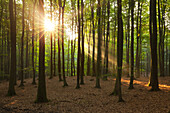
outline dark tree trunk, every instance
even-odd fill
[[[34,64],[35,66],[34,61],[34,34],[35,28],[34,24],[35,20],[35,8],[36,0],[35,1],[33,4],[33,14],[32,27],[33,28],[32,33],[32,61],[33,75],[33,80],[32,84],[35,85],[36,84],[35,77],[35,69]]]
[[[74,8],[75,4],[74,6],[75,2],[74,4],[73,0],[71,0],[72,14],[72,33],[71,46],[71,76],[73,76],[73,72],[74,68],[73,70],[74,66],[73,64],[74,60],[74,56],[73,52],[74,54],[73,46],[73,42],[74,36],[73,38],[74,28],[73,30],[74,26],[74,15],[75,11],[74,13]]]
[[[118,21],[118,27],[117,42],[118,40],[117,49],[117,67],[118,65],[117,70],[117,74],[115,86],[115,90],[113,91],[116,91],[111,94],[118,94],[119,98],[119,101],[117,102],[124,102],[123,98],[122,100],[121,85],[121,81],[122,71],[122,67],[123,51],[123,28],[122,13],[122,9],[121,0],[119,0],[117,1],[118,9],[117,17]]]
[[[51,50],[50,63],[50,79],[54,78],[53,77],[53,49],[52,51],[53,47],[52,41],[53,41],[52,35],[52,31],[50,31],[50,40]],[[52,0],[50,0],[50,5],[51,3],[50,7],[51,19],[51,23],[52,21]]]
[[[15,26],[15,21],[13,11],[13,0],[9,0],[9,10],[10,16],[9,14],[10,18],[10,29],[11,45],[11,62],[10,77],[8,90],[8,94],[6,95],[11,96],[16,95],[14,85],[14,81],[16,74],[16,42],[15,29],[16,31]]]
[[[110,32],[110,20],[109,22],[110,14],[110,1],[108,1],[107,6],[107,29],[106,42],[106,46],[105,50],[106,48],[105,53],[106,66],[105,69],[105,74],[108,74],[108,48],[109,44],[108,46],[108,40]],[[104,80],[107,80],[107,76],[104,76]]]
[[[67,75],[68,77],[70,73],[69,72],[69,67],[70,55],[70,39],[68,39],[68,50],[67,63]]]
[[[90,71],[91,67],[91,61],[90,50],[90,46],[91,42],[90,44],[91,40],[91,19],[90,21],[90,28],[89,32],[88,45],[88,55],[87,68],[87,76],[90,76],[91,75]],[[92,8],[91,0],[90,1],[90,5]],[[86,23],[87,25],[87,20]],[[86,29],[87,29],[87,28],[86,27]]]
[[[127,35],[128,33],[127,39],[128,37],[127,42],[127,51],[126,55],[127,69],[127,77],[129,77],[129,54],[130,40],[130,0],[129,1],[129,5],[128,14],[128,18],[127,22],[128,20],[127,31],[128,32]]]
[[[151,47],[151,73],[150,80],[150,84],[152,87],[151,91],[152,90],[153,91],[157,91],[159,90],[158,79],[158,71],[157,56],[157,26],[156,11],[156,0],[150,0],[150,41],[151,45],[150,43]]]
[[[140,76],[140,69],[139,64],[140,66],[140,62],[139,58],[140,60],[139,55],[139,40],[140,36],[139,29],[139,23],[138,25],[139,21],[139,17],[140,5],[140,0],[138,0],[138,4],[137,17],[137,23],[136,27],[137,35],[137,43],[136,56],[136,77],[139,78]]]
[[[3,61],[4,63],[3,57],[4,59],[3,54],[3,49],[4,51],[3,44],[3,37],[4,39],[3,34],[4,36],[3,29],[3,25],[4,24],[0,23],[0,32],[2,37],[1,42],[1,56],[0,54],[1,58],[1,71],[3,75],[3,66],[4,68]],[[1,0],[1,15],[0,20],[2,23],[3,17],[3,12],[4,8],[3,10],[3,4]]]
[[[94,17],[94,3],[96,2],[92,1],[93,3],[92,4],[92,8],[91,6],[92,14],[91,12],[92,19],[93,31],[92,30],[93,34],[93,53],[92,57],[93,67],[93,76],[97,75],[96,74],[96,70],[95,61],[95,29],[94,20],[95,22]]]
[[[116,10],[115,6],[116,2],[114,2],[114,10],[115,18],[114,16],[115,20],[114,25],[115,23],[114,28],[114,36],[113,49],[113,55],[115,58],[116,54],[116,23],[117,25],[116,19],[117,21],[116,16]]]
[[[101,31],[101,40],[102,42],[100,43],[103,43],[103,48],[105,49],[104,60],[104,64],[100,64],[103,65],[102,67],[101,65],[102,71],[101,73],[103,74],[107,74],[105,73],[106,69],[106,55],[105,57],[106,51],[106,31],[105,33],[106,29],[106,5],[105,7],[106,1],[105,0],[101,1],[103,2],[102,5],[101,18],[102,16],[101,21],[101,26],[102,24]],[[105,78],[106,77],[103,77],[103,81]]]
[[[77,63],[77,84],[76,89],[79,89],[80,87],[79,79],[80,73],[80,5],[79,0],[77,0],[78,14],[78,50]]]
[[[58,27],[58,69],[59,77],[59,81],[62,81],[61,74],[61,61],[60,48],[60,40],[61,32],[60,34],[61,30],[60,20],[61,16],[61,5],[59,8],[59,13],[58,24],[59,22]],[[59,5],[60,5],[60,4],[59,3]]]
[[[54,29],[54,56],[53,60],[54,58],[54,62],[53,65],[54,63],[54,68],[53,75],[55,78],[56,74],[56,29]],[[55,17],[54,21],[56,22],[57,21]],[[54,11],[56,11],[55,7],[54,6]],[[58,14],[54,13],[55,16]],[[56,2],[55,3],[56,5]],[[56,25],[55,26],[56,28]]]
[[[64,2],[62,8],[62,60],[63,74],[63,80],[64,86],[63,84],[64,87],[69,85],[67,83],[66,81],[65,72],[65,67],[64,54],[64,15],[65,1],[67,0],[64,0]]]
[[[133,89],[134,87],[133,86],[134,72],[134,13],[133,15],[134,11],[134,4],[135,4],[134,0],[131,0],[131,6],[132,4],[131,11],[131,25],[132,23],[131,28],[131,75],[130,80],[129,89]]]
[[[25,1],[26,0],[23,0],[23,4],[22,13],[22,31],[21,44],[21,78],[20,87],[24,86],[24,82],[23,84],[24,80],[24,55],[23,57],[24,53],[24,33],[25,23],[24,19],[25,19],[24,15]]]
[[[44,32],[44,28],[42,26],[44,19],[44,9],[43,4],[44,6],[44,2],[43,0],[39,0],[39,15],[40,13],[39,18],[39,73],[38,86],[37,97],[36,101],[37,103],[46,102],[48,101],[46,94],[46,87],[45,72],[45,41]]]
[[[81,28],[82,32],[81,30],[82,36],[82,48],[81,61],[81,79],[80,83],[81,85],[84,84],[84,77],[83,79],[84,73],[84,22],[83,15],[84,5],[83,0],[81,0],[81,18],[82,30]]]
[[[159,67],[160,71],[160,76],[162,76],[163,78],[164,74],[164,39],[162,31],[163,33],[163,27],[161,21],[162,23],[162,19],[160,13],[160,0],[158,0],[158,14],[159,28],[159,65],[160,69]]]
[[[16,6],[16,0],[14,0],[14,5],[15,9],[14,7],[15,13],[14,17],[15,19],[15,38],[17,34],[16,25],[17,18],[16,17],[17,13],[16,15],[17,12],[15,11],[17,11]],[[17,74],[14,78],[14,84],[17,85]],[[20,60],[19,59],[19,61],[20,61]]]
[[[26,71],[25,78],[29,78],[29,68],[28,70],[29,66],[29,44],[28,46],[29,41],[28,36],[29,38],[29,25],[27,21],[26,24],[26,31],[27,29],[26,34],[26,67],[25,65],[26,70],[25,73]],[[29,9],[28,18],[27,18],[29,22],[30,20],[29,19],[30,15],[30,11]]]
[[[96,86],[94,87],[98,88],[102,88],[100,87],[100,83],[101,69],[101,45],[102,47],[101,38],[101,5],[100,0],[98,0],[98,7],[97,5],[98,10],[97,15],[98,13],[98,41],[97,56],[97,69],[96,82]]]

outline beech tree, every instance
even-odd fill
[[[38,84],[37,97],[36,101],[37,103],[42,102],[47,102],[48,100],[46,94],[46,87],[45,72],[45,43],[44,28],[43,26],[44,22],[44,0],[39,0],[39,75]]]
[[[16,95],[14,86],[14,82],[16,74],[16,40],[15,29],[16,31],[15,26],[15,22],[13,8],[13,0],[9,0],[9,10],[10,16],[9,14],[10,18],[10,31],[11,47],[11,62],[10,77],[9,81],[8,94],[6,95],[10,96],[12,96]]]

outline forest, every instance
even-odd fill
[[[0,113],[16,112],[27,113],[43,112],[68,113],[121,113],[170,113],[170,1],[166,0],[0,0],[0,101]]]

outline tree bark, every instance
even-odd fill
[[[150,43],[151,47],[151,70],[150,83],[151,87],[152,85],[151,91],[157,91],[161,89],[159,89],[158,80],[158,71],[157,56],[157,26],[156,11],[156,0],[150,0],[150,41],[151,45]]]
[[[93,76],[96,76],[96,72],[95,59],[95,27],[94,20],[95,22],[94,17],[94,5],[95,1],[93,0],[92,3],[92,8],[91,6],[92,13],[91,14],[92,18],[93,32],[92,30],[93,34],[93,53],[92,54],[94,55],[92,55],[93,69]]]
[[[129,89],[134,89],[133,85],[134,73],[134,13],[133,15],[134,11],[134,4],[135,4],[134,0],[131,0],[131,6],[132,4],[131,11],[131,25],[132,23],[131,28],[131,75],[130,80]]]
[[[98,40],[97,55],[97,71],[96,75],[97,73],[96,78],[96,86],[94,87],[99,88],[101,88],[100,83],[101,69],[101,45],[102,47],[101,39],[102,35],[101,37],[101,5],[100,0],[98,0],[98,7],[97,5],[98,10],[97,15],[98,13]]]
[[[84,83],[84,76],[83,78],[84,74],[84,21],[83,17],[84,19],[83,14],[84,10],[83,12],[84,8],[84,5],[83,0],[81,0],[81,18],[82,30],[81,28],[82,32],[81,30],[82,35],[81,33],[82,37],[82,48],[81,61],[81,79],[80,84],[83,85]]]
[[[21,78],[20,87],[24,86],[24,82],[23,84],[24,80],[24,55],[23,57],[24,53],[24,34],[25,24],[25,20],[24,22],[25,16],[24,18],[25,14],[24,16],[25,2],[25,0],[23,0],[23,4],[22,13],[22,30],[21,43]]]
[[[9,0],[9,10],[10,16],[9,14],[10,18],[10,30],[11,46],[11,62],[10,77],[8,90],[8,94],[6,95],[11,96],[12,96],[16,95],[14,85],[14,81],[16,74],[16,42],[15,29],[16,31],[15,27],[15,23],[13,11],[13,0]]]
[[[77,84],[76,89],[79,89],[80,87],[79,79],[80,75],[80,4],[79,0],[77,0],[78,14],[78,50],[77,63]]]
[[[54,78],[53,77],[53,49],[52,51],[53,47],[53,44],[52,31],[50,31],[50,39],[51,51],[50,64],[50,79]],[[50,0],[50,7],[51,19],[51,23],[52,21],[52,0]]]
[[[64,54],[64,15],[65,1],[67,0],[64,0],[64,2],[62,8],[62,60],[63,74],[63,80],[64,86],[63,84],[64,88],[66,86],[68,86],[67,81],[66,83],[65,72],[65,67]]]
[[[34,61],[34,40],[35,36],[34,38],[35,26],[34,24],[35,20],[35,8],[36,0],[35,1],[33,4],[33,14],[32,27],[33,28],[32,33],[32,61],[33,75],[33,80],[32,84],[35,85],[36,84],[35,77],[35,69],[34,64],[35,66]]]
[[[48,101],[46,94],[46,88],[45,73],[45,43],[44,28],[42,27],[44,20],[44,2],[43,0],[39,0],[39,15],[40,13],[39,18],[39,73],[38,86],[37,97],[36,101],[37,103],[46,102]]]
[[[61,61],[60,48],[60,39],[61,33],[60,35],[61,29],[60,21],[61,15],[61,7],[59,7],[59,13],[58,24],[59,22],[58,27],[58,67],[59,77],[59,81],[62,81],[61,74]]]

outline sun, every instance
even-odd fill
[[[55,26],[54,22],[53,22],[49,19],[45,19],[44,23],[44,27],[45,31],[54,31],[55,30]]]

